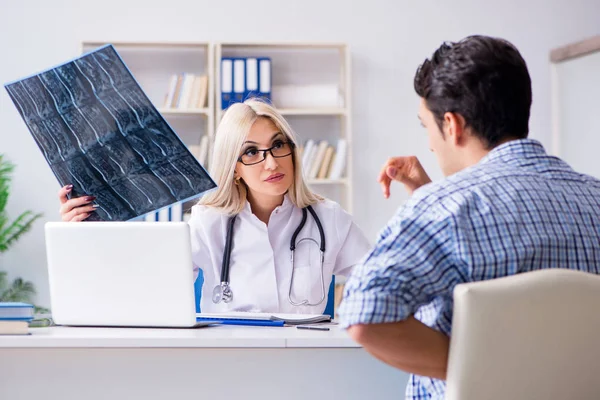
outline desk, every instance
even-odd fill
[[[315,331],[299,330],[294,327],[247,327],[223,325],[197,329],[91,328],[60,327],[32,328],[31,336],[0,336],[0,399],[55,399],[59,400],[142,399],[357,399],[403,399],[408,375],[375,359],[350,339],[344,331],[333,325],[330,331]]]

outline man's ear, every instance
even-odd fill
[[[466,137],[465,126],[466,126],[466,122],[463,116],[457,113],[447,112],[444,115],[443,128],[444,126],[444,134],[447,140],[452,141],[454,145],[459,145],[463,143]]]

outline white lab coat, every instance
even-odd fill
[[[233,294],[233,302],[214,304],[212,300],[213,289],[219,283],[229,217],[209,207],[198,205],[193,207],[190,221],[194,270],[194,277],[198,276],[198,269],[202,269],[204,278],[201,300],[201,312],[216,312],[238,311],[321,314],[325,309],[327,298],[317,306],[294,306],[289,302],[288,297],[292,273],[290,243],[292,236],[302,220],[302,210],[293,205],[286,194],[282,205],[273,210],[267,226],[252,213],[249,202],[238,216],[234,225],[232,251],[230,261],[230,284]],[[324,269],[324,288],[326,297],[333,275],[348,276],[352,268],[366,253],[370,246],[365,236],[353,222],[349,214],[333,201],[326,200],[312,206],[322,223],[326,242]],[[296,303],[308,299],[310,303],[317,303],[322,295],[323,286],[320,280],[320,252],[317,245],[307,242],[299,243],[302,238],[310,237],[320,243],[319,231],[313,217],[308,212],[306,224],[296,239],[295,264],[292,298]]]

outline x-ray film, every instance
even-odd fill
[[[72,196],[93,195],[98,208],[87,220],[126,221],[181,201],[189,200],[215,188],[216,184],[149,100],[112,45],[107,45],[71,61],[30,77],[5,85],[11,98],[61,186],[73,184]]]

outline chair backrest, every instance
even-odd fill
[[[332,276],[332,281],[329,288],[328,295],[327,304],[325,309],[324,314],[329,315],[334,319],[334,306],[335,276]],[[202,292],[202,288],[204,281],[202,270],[199,270],[199,274],[195,282],[194,286],[195,292],[195,296],[196,312],[200,314],[200,301]]]
[[[457,285],[454,291],[454,308],[447,378],[446,398],[450,400],[495,399],[590,399],[600,397],[600,311],[600,276],[578,271],[561,269],[547,269],[491,280]]]

